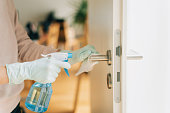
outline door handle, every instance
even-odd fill
[[[94,61],[107,61],[108,66],[109,65],[113,64],[112,63],[111,50],[107,50],[106,55],[94,54],[89,57],[89,60]]]
[[[112,64],[112,61],[111,50],[107,50],[106,55],[94,54],[89,57],[89,60],[94,61],[98,61],[96,62],[103,61],[107,61],[107,64],[110,65]],[[112,78],[111,73],[108,73],[107,76],[107,88],[110,89],[112,88]]]

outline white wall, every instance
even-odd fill
[[[127,49],[133,49],[137,51],[143,55],[143,60],[135,61],[130,61],[132,60],[127,61],[127,71],[126,80],[127,78],[126,85],[127,91],[126,100],[126,113],[170,113],[170,92],[169,94],[170,88],[170,64],[169,60],[170,56],[170,38],[168,34],[168,24],[170,17],[168,20],[168,14],[170,13],[168,10],[168,0],[127,0]],[[170,3],[169,6],[170,8]]]
[[[53,11],[57,12],[56,13],[55,15],[60,18],[66,18],[69,22],[70,24],[70,16],[71,16],[73,11],[73,7],[71,3],[75,1],[80,1],[78,0],[14,0],[16,7],[19,11],[20,17],[19,15],[21,23],[24,25],[29,21],[36,22],[44,20],[48,12]]]
[[[169,19],[167,26],[168,24],[168,45],[169,43],[168,48],[168,61],[167,59],[168,66],[168,70],[167,68],[168,72],[166,79],[166,89],[167,89],[165,93],[166,93],[166,97],[165,95],[166,98],[166,100],[165,104],[166,102],[165,109],[165,113],[170,113],[170,67],[169,69],[170,65],[170,59],[169,61],[170,57],[170,48],[169,50],[170,46],[170,21],[169,23],[170,19],[170,3],[168,0],[168,21]]]

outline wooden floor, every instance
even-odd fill
[[[59,76],[56,80],[52,85],[53,89],[53,93],[50,102],[49,107],[46,113],[90,113],[90,95],[89,88],[90,90],[89,79],[88,74],[83,74],[78,77],[74,76],[74,75],[78,70],[80,65],[78,64],[74,64],[76,65],[73,65],[69,72],[71,76],[69,78],[65,73],[63,69]],[[25,99],[29,91],[30,84],[27,84],[31,82],[26,82],[27,86],[23,91],[21,94],[22,97],[21,106],[24,107],[26,111],[26,113],[34,113],[25,108],[25,106],[24,103],[25,103]]]

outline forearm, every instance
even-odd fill
[[[6,67],[4,66],[0,66],[0,84],[5,84],[9,83],[7,72]]]
[[[23,62],[27,61],[31,61],[41,58],[41,54],[47,54],[55,52],[57,52],[57,49],[52,49],[52,48],[41,45],[39,45],[35,43],[31,40],[28,38],[29,39],[22,40],[19,42],[18,43],[18,55],[19,61]]]

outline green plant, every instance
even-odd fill
[[[75,11],[73,14],[73,24],[77,24],[85,26],[83,25],[86,23],[87,17],[87,8],[88,4],[87,6],[87,0],[82,0],[78,2],[77,1],[74,5]]]

